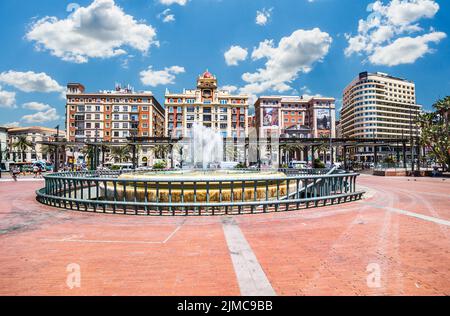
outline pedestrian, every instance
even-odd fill
[[[37,178],[38,177],[38,173],[40,169],[41,168],[37,165],[34,165],[33,168],[33,172],[34,178]]]
[[[19,168],[16,166],[12,168],[11,169],[11,174],[14,181],[17,182],[17,177],[20,172]]]
[[[44,167],[41,165],[38,169],[38,178],[42,178],[42,172]]]

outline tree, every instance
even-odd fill
[[[129,161],[131,158],[130,150],[129,146],[125,145],[126,146],[116,146],[111,148],[111,156],[115,163],[120,163]]]
[[[433,106],[436,111],[434,112],[421,114],[418,118],[418,123],[421,129],[421,134],[419,140],[420,144],[431,149],[431,156],[440,164],[441,164],[444,170],[449,170],[450,166],[450,127],[449,123],[450,101],[450,96],[448,96],[443,99],[437,101]]]
[[[26,136],[18,136],[18,140],[13,144],[13,147],[17,149],[22,155],[22,161],[25,162],[26,158],[26,152],[28,149],[33,147],[33,146],[32,142],[28,141]]]
[[[160,159],[165,159],[170,151],[170,146],[168,145],[156,145],[152,147],[152,150],[155,156],[155,158]]]
[[[47,161],[50,155],[50,157],[53,156],[55,153],[55,148],[52,146],[46,145],[42,145],[41,148],[41,152],[43,156],[47,156]]]
[[[304,149],[304,146],[297,144],[284,144],[280,146],[288,155],[288,159],[286,160],[290,160],[291,154],[295,153],[296,151],[300,150],[300,151]]]
[[[327,158],[327,154],[326,154],[329,147],[329,145],[325,143],[325,139],[324,142],[320,143],[319,145],[314,147],[314,149],[319,155],[320,157],[320,153],[323,153],[324,160],[328,159]]]

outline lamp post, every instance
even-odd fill
[[[0,178],[2,178],[2,168],[3,158],[2,143],[0,139]]]
[[[413,142],[412,127],[412,109],[410,106],[409,117],[410,123],[409,121],[410,129],[410,143],[411,161],[411,170],[414,174],[414,146]]]
[[[54,172],[58,172],[59,158],[58,150],[59,132],[59,126],[60,125],[56,126],[56,131],[57,131],[55,139],[55,157],[54,168]]]
[[[330,136],[329,140],[330,152],[330,165],[333,165],[334,161],[333,160],[333,156],[332,139],[333,135],[332,134],[332,124],[333,120],[332,115],[331,102],[329,105],[330,127]]]

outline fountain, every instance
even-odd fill
[[[195,167],[201,165],[203,170],[207,170],[211,165],[212,163],[219,164],[223,159],[223,139],[222,135],[218,132],[213,131],[212,129],[198,124],[194,124],[191,130],[190,149],[191,154],[192,162]]]
[[[240,170],[236,169],[232,170],[220,169],[220,165],[223,160],[223,136],[218,132],[199,124],[195,124],[190,131],[191,137],[188,145],[190,156],[187,161],[194,167],[188,169],[138,173],[129,173],[119,176],[119,180],[136,181],[136,187],[132,186],[115,190],[112,185],[107,187],[105,194],[107,199],[117,198],[121,200],[127,200],[131,199],[139,201],[164,202],[227,202],[236,200],[249,201],[256,199],[272,199],[287,193],[285,181],[280,182],[279,179],[285,177],[285,173],[274,171]]]
[[[207,215],[229,215],[294,210],[322,205],[340,203],[360,199],[365,192],[356,190],[356,178],[359,174],[351,173],[334,173],[334,169],[328,170],[317,170],[280,172],[276,170],[264,170],[235,169],[231,170],[216,168],[221,165],[223,157],[223,141],[220,134],[197,124],[191,131],[190,144],[183,144],[191,147],[185,152],[190,154],[189,161],[193,166],[187,169],[144,172],[121,173],[115,171],[60,173],[45,176],[45,187],[37,192],[37,198],[41,203],[77,210],[119,214],[170,216]]]

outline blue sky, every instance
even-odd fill
[[[418,102],[428,110],[436,99],[450,94],[449,1],[427,0],[275,0],[86,0],[80,1],[44,0],[39,1],[19,0],[1,0],[0,5],[0,36],[2,43],[0,54],[0,125],[22,125],[64,126],[64,110],[63,87],[69,82],[82,82],[89,92],[113,88],[115,83],[130,84],[137,90],[152,90],[162,104],[165,90],[176,91],[194,87],[197,75],[208,69],[218,76],[219,85],[252,95],[289,94],[321,95],[335,97],[339,106],[343,88],[361,71],[379,71],[413,80],[416,84]]]

